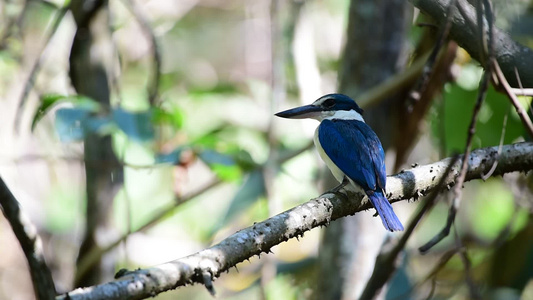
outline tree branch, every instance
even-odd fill
[[[144,12],[135,1],[131,0],[124,0],[123,2],[125,6],[129,9],[135,19],[138,23],[145,37],[150,42],[152,59],[153,61],[151,78],[149,82],[148,89],[149,94],[148,99],[151,106],[158,105],[157,101],[159,100],[159,88],[161,76],[161,63],[162,65],[161,53],[154,33],[146,16]]]
[[[533,137],[533,123],[529,117],[526,110],[522,106],[516,95],[513,92],[513,90],[504,76],[503,77],[501,67],[496,61],[494,64],[494,74],[498,79],[499,83],[503,88],[505,92],[509,98],[512,104],[515,108],[525,128],[531,137]]]
[[[74,278],[74,286],[87,286],[101,282],[102,275],[113,271],[112,264],[106,263],[101,258],[85,273],[80,272],[79,263],[95,248],[102,248],[102,243],[96,235],[112,232],[113,228],[110,225],[109,218],[114,196],[123,185],[124,179],[124,171],[113,149],[111,136],[107,135],[102,136],[94,132],[84,135],[85,186],[86,194],[85,225],[84,236],[79,251],[76,265],[77,269]],[[107,62],[111,60],[112,51],[104,45],[111,44],[111,37],[109,33],[109,12],[107,0],[85,0],[81,1],[72,1],[69,7],[77,26],[72,45],[69,60],[69,74],[72,85],[78,94],[88,96],[105,108],[111,108],[110,89]],[[104,167],[99,161],[107,162]]]
[[[128,238],[130,234],[147,230],[160,222],[170,215],[176,208],[200,195],[223,182],[218,179],[216,179],[200,189],[182,197],[178,197],[174,201],[159,209],[144,223],[136,229],[133,230],[122,235],[102,248],[92,248],[87,254],[84,259],[80,260],[78,264],[78,273],[83,274],[93,267],[95,262],[99,261],[103,256]],[[276,163],[279,165],[295,157],[315,146],[312,141],[306,145],[296,150],[280,153]],[[264,168],[264,165],[258,165],[257,168]],[[154,165],[150,165],[149,168],[154,168]],[[138,166],[143,168],[149,166]]]
[[[27,98],[35,83],[35,79],[38,74],[40,69],[47,57],[47,52],[46,50],[52,38],[55,34],[68,10],[68,6],[64,6],[58,10],[52,25],[50,29],[46,34],[46,36],[39,52],[40,54],[33,63],[31,68],[27,79],[24,84],[24,88],[15,114],[15,125],[14,123],[15,132],[18,132],[19,129],[23,111],[23,108],[26,102]]]
[[[287,211],[235,233],[216,245],[186,257],[146,269],[141,269],[123,274],[115,281],[87,288],[81,288],[55,298],[59,300],[68,299],[74,300],[83,299],[139,299],[151,297],[164,291],[195,283],[208,284],[222,273],[239,263],[261,253],[268,253],[272,247],[291,238],[301,236],[310,229],[328,224],[332,221],[371,208],[369,203],[360,204],[363,195],[356,195],[354,201],[346,201],[345,197],[326,194]],[[493,165],[497,159],[498,164],[492,175],[500,175],[515,171],[527,171],[533,169],[533,142],[505,145],[498,156],[498,146],[474,150],[468,158],[469,162],[465,181],[481,178]],[[391,202],[415,198],[428,193],[437,187],[439,182],[450,162],[451,157],[435,163],[410,169],[388,177],[387,184],[387,193]],[[462,162],[462,156],[451,168],[450,174],[444,179],[443,186],[452,187],[459,173]],[[211,278],[206,282],[205,274],[209,274]]]
[[[55,286],[49,269],[46,264],[43,253],[42,243],[35,227],[28,218],[21,210],[19,203],[4,182],[0,177],[0,207],[4,215],[10,224],[14,233],[18,240],[27,259],[34,288],[36,298],[40,300],[46,300],[55,298]]]
[[[498,62],[508,82],[514,87],[519,87],[514,68],[516,68],[524,87],[533,87],[533,59],[533,50],[516,42],[506,33],[498,28],[494,27],[493,36],[493,56]],[[476,10],[465,0],[457,0],[457,4],[460,9],[454,11],[451,21],[450,37],[455,41],[484,66],[487,62],[481,61],[481,54],[479,50],[480,40],[480,36],[477,31],[476,23]],[[441,26],[445,24],[446,20],[446,13],[450,0],[409,0],[413,5],[436,20]]]

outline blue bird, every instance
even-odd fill
[[[386,169],[384,161],[384,151],[380,141],[376,134],[364,121],[362,116],[363,110],[348,96],[341,94],[329,94],[321,97],[311,104],[283,111],[275,115],[279,117],[297,119],[312,118],[321,122],[315,132],[314,143],[320,155],[334,176],[341,184],[332,191],[337,191],[349,184],[350,189],[362,188],[380,217],[385,228],[390,231],[400,231],[404,229],[385,195],[386,177]]]

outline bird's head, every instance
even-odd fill
[[[312,118],[320,121],[324,119],[354,119],[363,121],[362,115],[363,111],[356,103],[354,100],[347,96],[342,94],[328,94],[321,97],[309,105],[306,105],[283,111],[275,114],[277,117],[297,119]]]

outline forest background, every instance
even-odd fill
[[[199,0],[173,1],[53,1],[1,1],[0,48],[0,140],[1,205],[5,218],[0,218],[0,299],[51,299],[74,289],[102,284],[98,288],[77,290],[72,296],[104,299],[113,278],[137,284],[133,290],[115,286],[124,295],[139,297],[210,299],[213,292],[223,299],[365,299],[376,297],[391,299],[454,298],[533,299],[533,219],[532,184],[533,155],[531,113],[533,70],[533,4],[529,1],[375,1],[367,0],[301,1],[297,0],[223,1]],[[308,103],[333,91],[351,95],[365,110],[365,119],[376,131],[387,151],[388,183],[389,199],[407,229],[404,233],[387,234],[373,210],[358,204],[359,196],[326,195],[307,203],[336,184],[310,144],[317,121],[290,121],[274,118],[274,112]],[[200,261],[194,253],[213,246],[218,252],[203,252]],[[436,237],[425,255],[418,248]],[[295,207],[281,221],[271,217]],[[453,159],[457,153],[465,154],[468,160]],[[201,284],[173,289],[192,282]]]

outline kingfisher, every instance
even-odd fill
[[[342,94],[328,94],[319,98],[311,104],[298,107],[280,112],[274,115],[284,118],[298,119],[311,118],[320,121],[320,125],[316,129],[314,137],[314,143],[321,157],[340,184],[331,191],[336,192],[345,187],[354,191],[362,189],[380,217],[385,228],[390,231],[400,231],[404,229],[385,195],[386,177],[385,154],[378,136],[364,120],[362,115],[363,111],[352,98]]]

